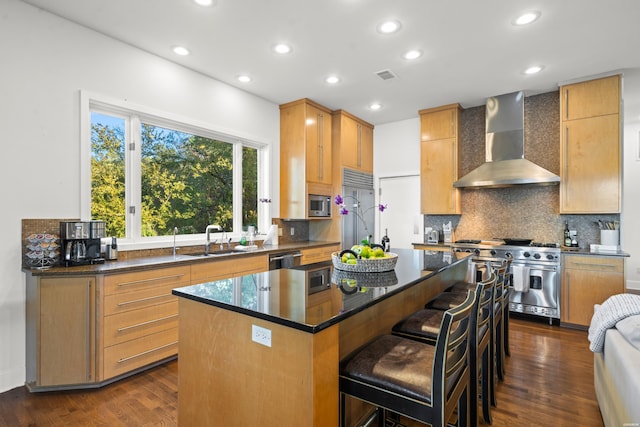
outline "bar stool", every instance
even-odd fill
[[[492,424],[490,411],[491,381],[491,370],[490,365],[493,359],[492,332],[490,328],[490,319],[492,312],[493,295],[495,290],[496,276],[492,274],[488,279],[475,284],[476,300],[472,312],[469,349],[470,359],[470,418],[473,426],[477,424],[479,414],[478,405],[479,395],[481,399],[483,419],[487,423]],[[394,334],[432,344],[437,337],[442,319],[445,311],[434,308],[426,308],[413,314],[395,325],[392,330]],[[465,292],[472,288],[473,283],[465,283],[468,287]],[[455,298],[460,298],[463,294],[455,291]],[[478,390],[481,385],[482,389],[480,396]]]
[[[345,403],[347,394],[377,406],[379,427],[384,427],[386,411],[391,411],[423,423],[439,426],[446,425],[457,407],[458,426],[468,426],[469,396],[469,337],[471,314],[476,298],[475,292],[471,290],[462,304],[449,310],[444,313],[435,346],[414,340],[393,335],[384,335],[371,341],[340,363],[340,425],[344,427],[346,422]]]

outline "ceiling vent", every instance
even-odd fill
[[[391,71],[392,70],[387,69],[376,72],[375,74],[383,80],[388,80],[393,79],[398,77]]]

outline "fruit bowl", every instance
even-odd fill
[[[385,257],[381,258],[361,258],[355,257],[355,263],[348,263],[342,262],[342,255],[345,253],[351,253],[355,255],[353,251],[345,250],[346,251],[332,253],[332,260],[334,268],[342,271],[355,272],[384,272],[394,270],[397,261],[398,255],[393,253],[385,253]]]
[[[357,292],[366,292],[368,288],[385,287],[397,285],[398,281],[395,271],[377,272],[372,273],[360,272],[347,272],[334,269],[332,275],[332,282],[337,285],[342,292],[346,294],[353,294]]]

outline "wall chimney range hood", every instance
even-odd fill
[[[557,185],[560,181],[560,177],[524,158],[524,93],[521,91],[488,98],[486,104],[486,135],[485,148],[486,162],[452,184],[455,188],[495,188],[510,187],[522,185]]]

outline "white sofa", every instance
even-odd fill
[[[624,294],[612,297],[596,308],[589,331],[590,348],[594,353],[594,382],[596,394],[603,420],[606,427],[625,427],[640,426],[640,314],[637,314],[640,306],[640,296]]]

